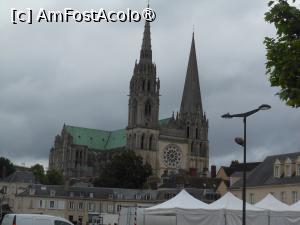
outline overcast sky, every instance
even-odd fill
[[[76,126],[112,130],[125,127],[127,123],[128,90],[135,60],[139,58],[144,23],[66,23],[62,24],[48,23],[23,24],[13,25],[10,21],[10,8],[25,9],[23,8],[58,10],[69,8],[84,10],[104,8],[108,10],[125,10],[129,8],[140,11],[147,5],[146,1],[128,0],[101,0],[78,1],[70,0],[27,0],[0,0],[0,156],[9,157],[14,163],[30,165],[39,162],[47,165],[49,151],[56,135],[60,133],[64,123]],[[260,112],[248,119],[248,161],[261,161],[268,155],[300,151],[300,111],[286,106],[275,94],[278,89],[271,88],[265,74],[265,49],[263,43],[264,36],[274,36],[274,28],[263,20],[267,7],[267,1],[257,0],[246,1],[234,0],[209,0],[169,1],[151,0],[151,7],[156,11],[157,19],[151,25],[153,57],[158,69],[157,74],[161,81],[160,118],[168,117],[175,111],[179,110],[184,82],[193,29],[194,25],[199,75],[204,109],[209,119],[210,164],[227,165],[232,159],[242,160],[242,149],[233,142],[234,137],[242,135],[242,121],[238,119],[226,120],[219,117],[226,112],[237,113],[252,109],[263,103],[271,104],[273,110]]]

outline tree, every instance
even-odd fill
[[[62,173],[59,171],[54,169],[47,171],[47,173],[46,174],[44,168],[42,165],[38,164],[37,164],[33,166],[32,165],[31,170],[35,176],[35,177],[41,184],[52,185],[60,185],[64,183],[64,179]]]
[[[138,156],[132,151],[125,151],[122,153],[114,157],[111,162],[107,163],[104,167],[103,170],[98,179],[95,180],[94,185],[100,187],[106,187],[127,188],[142,188],[148,177],[152,174],[152,170],[151,166],[147,163],[143,165],[143,161],[142,157]]]
[[[289,4],[287,0],[277,0],[275,1],[270,1],[269,4],[270,10],[265,15],[265,20],[270,23],[275,25],[277,37],[275,38],[266,37],[264,41],[267,51],[266,75],[269,75],[271,86],[276,86],[280,87],[280,91],[277,93],[282,100],[286,102],[287,105],[294,107],[300,107],[300,10],[291,4]]]
[[[8,176],[14,172],[15,172],[15,168],[13,164],[9,159],[2,157],[0,157],[0,178],[2,178],[2,179]]]
[[[39,164],[35,164],[35,165],[31,167],[31,171],[32,171],[37,181],[38,181],[42,184],[45,184],[47,179],[44,168],[43,166]]]
[[[47,170],[46,180],[46,184],[51,185],[60,185],[64,184],[64,178],[62,174],[59,170],[53,169],[48,171]]]

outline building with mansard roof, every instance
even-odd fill
[[[261,200],[269,194],[271,194],[279,200],[287,204],[291,204],[295,203],[299,201],[300,191],[300,152],[291,153],[276,155],[272,155],[267,157],[253,170],[247,174],[246,183],[247,187],[246,200],[252,204],[256,203]],[[240,198],[242,195],[242,188],[243,184],[241,179],[231,186],[231,192]]]
[[[128,127],[114,131],[110,131],[78,127],[64,124],[61,134],[56,136],[53,148],[50,150],[49,161],[49,169],[55,168],[61,170],[65,176],[70,178],[91,177],[95,177],[101,170],[107,161],[111,160],[114,155],[127,150],[132,150],[143,158],[144,162],[148,162],[152,167],[153,173],[159,176],[166,173],[176,173],[184,171],[193,176],[205,175],[209,164],[208,120],[203,110],[198,73],[197,61],[194,34],[193,34],[182,98],[179,112],[165,119],[159,119],[160,95],[160,89],[162,86],[157,75],[157,70],[152,58],[150,23],[145,22],[143,37],[139,60],[135,63],[132,77],[130,81],[129,90],[128,119]]]

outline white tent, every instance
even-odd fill
[[[144,213],[145,209],[144,208],[132,207],[122,207],[121,211],[119,213],[119,220],[118,225],[135,225],[133,224],[144,225],[146,217],[145,219]],[[147,224],[168,225],[172,225],[176,224],[176,216],[172,215],[168,216],[160,215],[147,215]]]
[[[266,197],[254,205],[257,207],[269,210],[269,224],[272,225],[300,225],[300,216],[298,212],[293,211],[291,207],[275,198],[273,195],[269,194]]]
[[[274,211],[278,211],[280,212],[285,211],[289,211],[290,209],[288,205],[282,202],[275,198],[272,194],[268,194],[265,198],[255,204],[255,206],[260,208],[269,210]]]
[[[146,211],[151,212],[156,212],[155,215],[158,212],[163,212],[164,215],[167,210],[171,210],[175,208],[184,209],[194,209],[207,208],[208,206],[209,205],[197,199],[190,195],[187,191],[183,190],[174,197],[167,201],[160,204],[146,209]]]
[[[153,223],[153,215],[160,216],[164,215],[167,216],[175,216],[175,224],[186,225],[195,225],[193,224],[202,225],[212,224],[217,225],[224,225],[224,215],[222,210],[210,210],[209,205],[195,198],[188,193],[184,190],[183,190],[171,199],[165,202],[155,206],[145,209],[145,225],[160,225],[160,223]],[[150,223],[148,217],[152,217]]]
[[[288,208],[292,211],[296,211],[300,212],[300,201],[299,201],[295,203]]]
[[[223,197],[214,202],[209,205],[210,208],[217,209],[238,210],[242,210],[243,203],[242,200],[241,200],[235,196],[230,192],[227,192]],[[255,211],[264,211],[264,210],[247,203],[246,204],[246,210]]]
[[[234,225],[238,225],[242,224],[242,217],[243,201],[236,197],[232,194],[233,193],[227,192],[223,197],[209,205],[210,209],[213,209],[218,210],[223,209],[225,213],[226,223],[227,224]],[[267,212],[263,209],[254,206],[250,204],[246,203],[246,224],[249,225],[253,224],[254,225],[267,225],[268,223],[268,216]]]

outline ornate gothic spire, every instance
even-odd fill
[[[150,23],[147,21],[146,20],[144,29],[142,45],[140,53],[140,62],[148,62],[152,63],[152,55],[151,44],[151,40]]]
[[[194,32],[193,31],[192,41],[189,58],[188,66],[185,81],[184,89],[182,97],[181,107],[180,110],[180,114],[183,115],[186,113],[195,113],[200,112],[201,115],[203,115],[202,103],[200,89],[198,73],[197,62],[195,46],[194,36]]]

